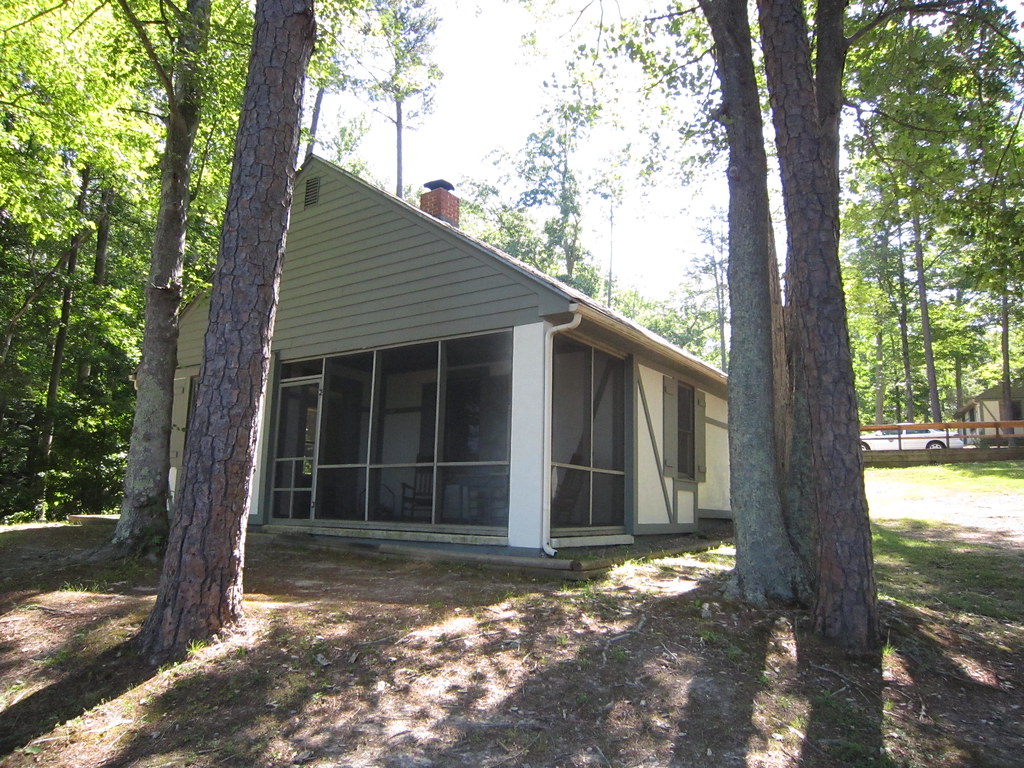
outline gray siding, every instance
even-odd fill
[[[297,181],[291,228],[289,232],[273,346],[286,359],[319,355],[340,351],[416,341],[420,339],[512,327],[537,320],[540,315],[565,309],[567,301],[546,287],[518,273],[442,226],[437,226],[387,196],[314,160]],[[320,176],[320,202],[307,208],[303,203],[305,178]]]
[[[206,292],[192,301],[183,311],[180,317],[179,330],[179,337],[177,349],[177,365],[179,369],[200,365],[203,357],[203,337],[208,323],[209,303],[209,295]]]
[[[444,225],[437,224],[385,194],[314,158],[297,179],[272,346],[273,351],[289,359],[417,341],[422,339],[500,329],[537,321],[541,315],[567,311],[568,299],[495,258]],[[182,315],[178,352],[178,367],[200,365],[209,304],[205,295],[192,303]],[[304,206],[305,178],[321,178],[319,203]]]

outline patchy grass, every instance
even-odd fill
[[[915,499],[931,499],[941,502],[943,495],[965,493],[975,497],[982,495],[1024,494],[1024,461],[1002,461],[1004,462],[966,463],[895,468],[869,468],[865,470],[866,482],[876,502],[883,501],[889,496],[898,496],[900,500]]]
[[[104,534],[70,527],[0,528],[0,762],[1,768],[94,766],[283,768],[287,766],[423,768],[731,766],[773,768],[1016,768],[1024,751],[1024,703],[1021,515],[1013,515],[1015,467],[1008,468],[971,497],[935,484],[936,480],[878,474],[913,470],[872,470],[867,479],[874,509],[887,499],[900,514],[877,517],[874,541],[886,644],[876,659],[848,660],[816,640],[804,611],[755,609],[733,603],[720,593],[735,553],[729,546],[663,556],[638,551],[598,581],[569,584],[468,567],[309,551],[263,536],[251,536],[246,575],[248,620],[235,634],[191,648],[186,660],[154,670],[138,661],[129,642],[151,606],[157,577],[156,565],[87,566],[61,560]],[[905,486],[918,503],[893,497],[893,482]]]
[[[882,587],[881,594],[909,606],[929,608],[954,614],[967,613],[1002,620],[1020,620],[1022,613],[1022,597],[1024,593],[1024,553],[994,544],[959,541],[957,526],[916,520],[877,522],[874,527],[874,543],[876,558],[876,575]]]

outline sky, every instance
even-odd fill
[[[577,42],[572,34],[585,28],[575,16],[586,3],[562,4],[573,11],[553,14],[541,25],[520,3],[497,0],[433,0],[441,20],[435,38],[435,60],[444,74],[435,89],[433,109],[415,128],[404,132],[404,183],[413,187],[440,177],[454,183],[457,196],[466,180],[496,182],[499,174],[493,159],[495,151],[513,153],[522,148],[545,103],[544,81],[564,71],[564,62]],[[616,285],[635,287],[649,297],[663,299],[681,282],[682,264],[706,250],[697,233],[697,227],[713,206],[725,207],[724,178],[696,189],[685,189],[678,185],[645,190],[627,180],[625,196],[611,217],[608,202],[590,205],[585,212],[585,244],[605,275],[611,259]],[[374,115],[370,120],[371,131],[360,144],[359,153],[374,177],[390,191],[394,184],[394,127],[382,117]],[[583,162],[601,163],[612,147],[601,148],[595,136]],[[527,51],[521,43],[525,34],[536,34],[539,44]],[[360,106],[335,100],[335,115]],[[627,14],[636,0],[620,0],[616,7]]]

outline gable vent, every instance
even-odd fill
[[[320,191],[321,177],[308,178],[305,183],[304,200],[304,207],[308,207],[318,204],[320,197]]]

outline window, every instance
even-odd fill
[[[433,516],[433,486],[438,376],[438,344],[433,343],[385,350],[378,353],[378,365],[373,445],[373,467],[370,472],[370,496],[369,519],[374,520],[431,523]]]
[[[512,334],[506,332],[284,364],[281,368],[272,516],[279,518],[301,517],[342,521],[371,521],[399,525],[508,526]],[[300,427],[297,421],[301,408],[312,414]]]
[[[301,519],[310,517],[312,495],[314,447],[317,429],[318,395],[318,382],[289,383],[281,389],[279,405],[279,417],[273,478],[272,515],[278,518]]]
[[[558,528],[620,526],[624,524],[625,469],[625,364],[623,360],[562,336],[554,338],[553,359],[552,446],[552,526]]]
[[[704,419],[705,395],[688,384],[666,376],[664,382],[664,416],[665,474],[685,480],[704,481],[706,473],[704,443]]]
[[[364,519],[366,476],[373,365],[373,353],[327,358],[324,364],[322,395],[322,412],[317,478],[317,517],[326,519],[359,520]]]

